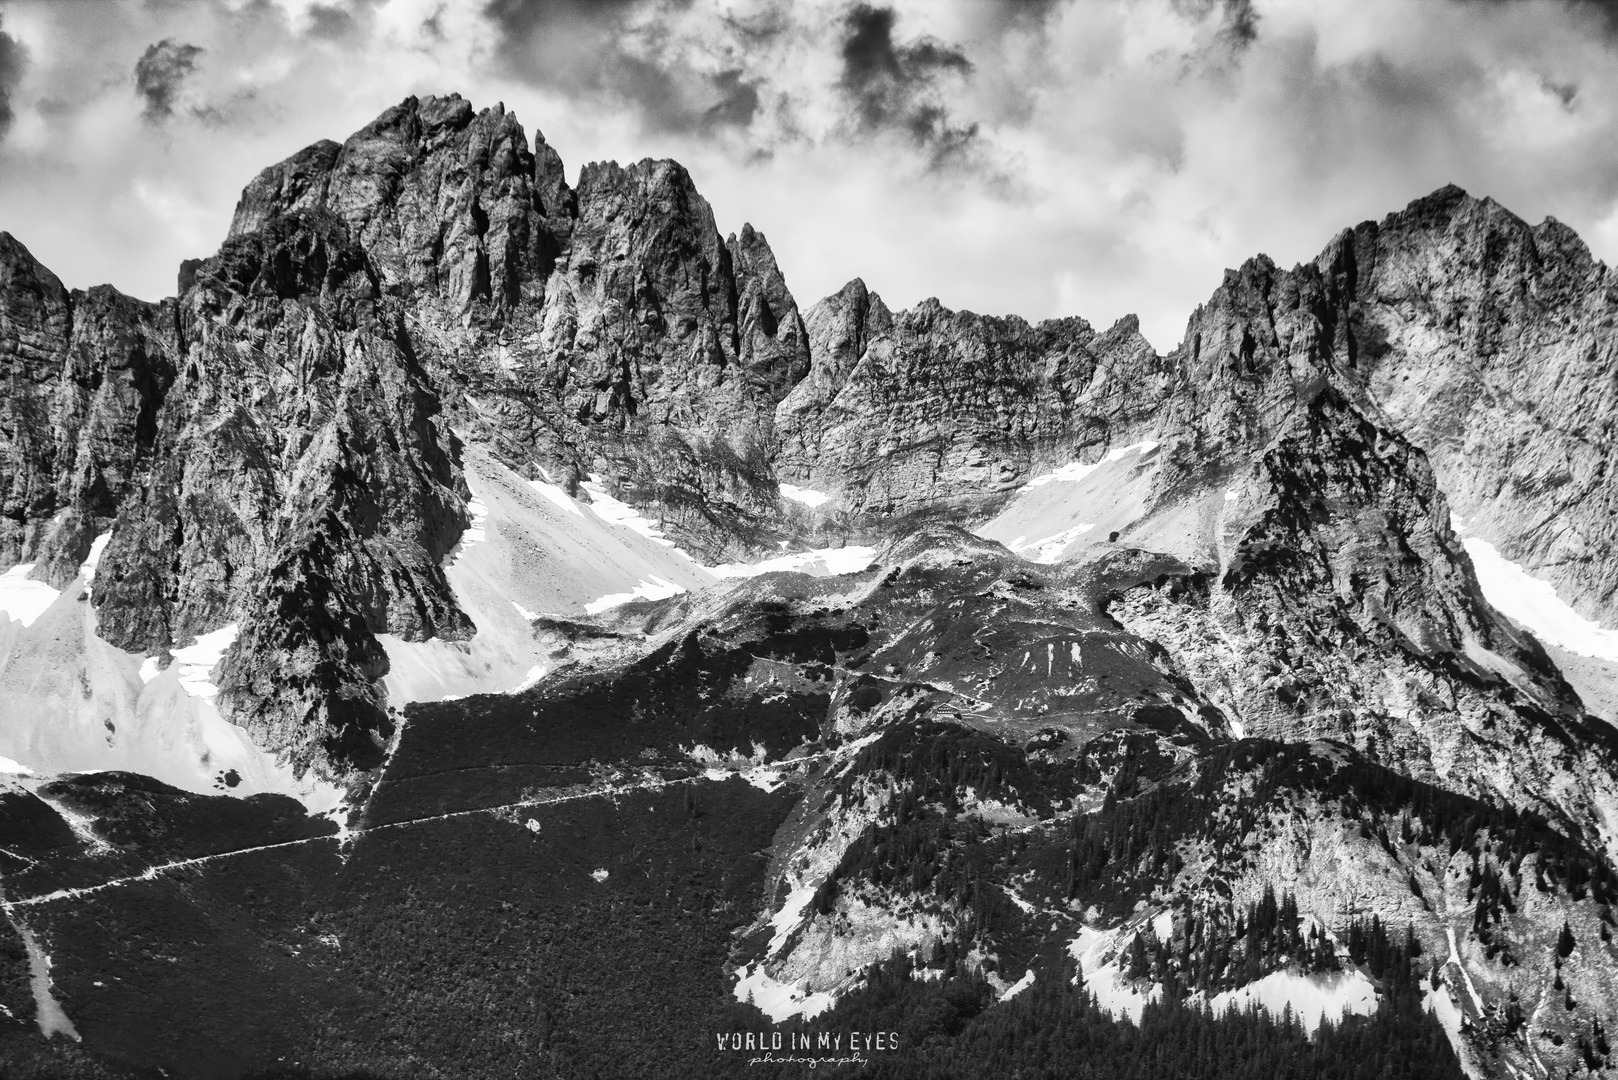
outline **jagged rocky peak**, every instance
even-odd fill
[[[625,167],[611,162],[586,165],[579,177],[577,222],[557,300],[570,323],[555,338],[555,345],[578,356],[585,370],[573,372],[581,392],[594,394],[573,406],[583,420],[671,425],[682,432],[711,437],[730,427],[759,427],[808,367],[809,353],[800,315],[764,237],[748,226],[728,243],[721,237],[711,209],[684,168],[675,162],[646,159]]]
[[[370,258],[386,291],[439,299],[458,309],[480,299],[508,305],[540,294],[572,223],[572,194],[565,181],[560,158],[537,133],[532,151],[520,123],[500,105],[478,112],[458,95],[406,99],[340,145],[321,141],[263,172],[245,188],[232,221],[230,237],[245,236],[286,215],[325,210],[341,219]]]

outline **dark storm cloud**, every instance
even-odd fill
[[[707,110],[703,118],[705,124],[711,127],[735,126],[746,127],[751,123],[760,103],[757,86],[744,80],[740,70],[732,70],[721,73],[713,78],[713,85],[722,95],[721,100]]]
[[[10,128],[14,118],[11,96],[19,84],[27,61],[27,52],[23,45],[4,31],[0,22],[0,138],[4,137]]]
[[[144,99],[143,116],[150,122],[161,122],[173,114],[175,101],[182,85],[194,71],[196,59],[203,51],[200,47],[166,38],[149,46],[136,64],[135,69],[137,95]]]
[[[927,37],[902,45],[894,40],[895,11],[859,4],[849,10],[843,21],[844,37],[841,48],[842,72],[838,85],[849,101],[857,127],[866,132],[896,131],[930,152],[936,165],[963,154],[977,136],[977,125],[956,125],[939,99],[939,81],[946,76],[968,76],[974,67],[959,50]]]
[[[1218,9],[1219,13],[1218,39],[1239,50],[1251,45],[1257,40],[1259,29],[1259,16],[1254,8],[1252,0],[1173,0],[1173,6],[1185,17],[1194,22],[1201,22]]]
[[[356,31],[357,25],[353,16],[339,6],[318,4],[311,7],[308,12],[310,23],[308,32],[311,36],[331,40],[341,40],[347,38]]]
[[[1056,10],[1076,0],[986,0],[982,4],[982,11],[988,22],[999,28],[1036,29],[1044,25]]]
[[[667,58],[657,50],[657,21],[638,31],[649,38],[651,47],[637,52],[625,47],[630,35],[628,16],[648,6],[640,0],[489,0],[483,11],[499,35],[498,54],[511,76],[537,86],[600,97],[631,107],[651,129],[679,134],[712,132],[724,128],[747,128],[759,107],[758,84],[745,78],[738,68],[716,73],[694,70],[682,61]],[[755,33],[771,33],[768,20],[756,20],[747,26]]]
[[[18,41],[6,33],[0,21],[0,139],[4,138],[14,119],[14,112],[11,102],[12,95],[20,83],[27,61],[27,49]]]

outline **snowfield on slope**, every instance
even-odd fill
[[[465,478],[473,495],[470,524],[444,569],[458,603],[477,629],[469,641],[408,642],[394,635],[379,635],[391,665],[384,682],[390,706],[517,690],[531,684],[556,664],[545,645],[535,638],[532,621],[541,615],[577,616],[650,595],[673,595],[717,580],[661,536],[661,530],[592,482],[585,485],[594,501],[583,504],[549,481],[528,481],[481,450],[470,449],[464,458]]]
[[[332,812],[342,804],[342,792],[309,776],[301,780],[221,715],[216,706],[218,664],[237,638],[237,624],[221,626],[173,648],[168,659],[120,651],[97,636],[94,608],[87,602],[109,533],[96,537],[78,578],[60,590],[28,578],[34,564],[20,564],[0,576],[0,767],[8,774],[40,778],[74,772],[127,769],[197,793],[242,795],[271,792],[293,795],[316,813]],[[536,638],[532,623],[542,615],[592,614],[633,599],[653,599],[774,570],[843,575],[869,566],[875,550],[855,547],[798,553],[708,570],[672,544],[657,525],[610,495],[596,479],[584,485],[591,502],[580,502],[549,481],[528,481],[475,448],[465,458],[470,524],[445,560],[445,572],[457,601],[477,628],[470,640],[409,642],[395,635],[378,635],[391,665],[383,681],[390,706],[527,689],[556,665],[547,645]]]
[[[1152,467],[1156,465],[1158,443],[1142,442],[1114,449],[1097,462],[1086,464],[1072,462],[1029,481],[993,519],[976,529],[977,535],[1004,543],[1008,549],[1036,562],[1055,563],[1077,550],[1076,545],[1105,542],[1112,533],[1123,530],[1143,516]]]
[[[343,792],[308,775],[301,780],[220,715],[214,703],[213,669],[236,633],[229,625],[172,651],[173,661],[163,670],[157,658],[117,649],[95,634],[96,615],[87,598],[105,538],[98,538],[79,574],[27,623],[14,619],[0,621],[0,753],[9,771],[41,781],[65,773],[120,770],[142,773],[186,791],[209,794],[282,793],[301,800],[312,813],[324,813],[340,805]]]

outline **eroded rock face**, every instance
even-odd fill
[[[0,562],[34,562],[34,578],[59,586],[77,575],[95,537],[109,528],[131,493],[143,483],[151,465],[158,411],[173,379],[176,338],[174,302],[152,305],[128,297],[107,286],[70,293],[9,234],[0,233],[0,365],[5,377],[4,422],[0,424],[0,487],[5,497],[0,512]]]
[[[1584,714],[1583,705],[1535,640],[1498,616],[1484,600],[1424,455],[1406,440],[1378,426],[1328,387],[1263,451],[1224,525],[1222,564],[1214,572],[1180,575],[1121,593],[1109,611],[1127,628],[1162,645],[1204,694],[1251,735],[1291,742],[1328,737],[1356,747],[1410,776],[1484,798],[1505,796],[1516,806],[1562,822],[1573,834],[1589,836],[1610,852],[1618,849],[1618,832],[1607,808],[1618,804],[1618,742],[1604,723]]]
[[[1248,391],[1222,397],[1214,427],[1238,439],[1307,366],[1330,369],[1348,392],[1367,397],[1386,413],[1390,425],[1429,453],[1439,483],[1470,532],[1490,540],[1507,556],[1555,585],[1584,614],[1612,621],[1618,570],[1605,555],[1614,540],[1613,497],[1606,479],[1613,452],[1611,379],[1618,352],[1613,326],[1618,284],[1571,230],[1552,219],[1532,227],[1493,202],[1448,187],[1384,219],[1343,232],[1314,262],[1285,272],[1261,257],[1228,274],[1224,286],[1192,318],[1176,359],[1196,383],[1224,381]]]
[[[223,667],[221,706],[261,742],[293,753],[299,764],[342,769],[366,756],[335,749],[387,733],[375,681],[387,669],[373,634],[387,632],[410,638],[466,636],[472,629],[456,606],[439,564],[465,527],[464,493],[436,396],[415,357],[398,309],[380,292],[378,275],[341,221],[321,210],[286,217],[228,241],[219,255],[197,266],[180,306],[184,350],[179,374],[156,420],[156,465],[150,483],[123,512],[98,572],[95,596],[102,636],[120,647],[157,654],[233,622],[242,630]],[[308,748],[311,739],[338,740],[318,754]]]
[[[1050,320],[1033,327],[1017,317],[1000,319],[947,310],[934,299],[895,316],[857,280],[810,313],[811,337],[819,347],[811,374],[777,411],[781,476],[836,494],[846,509],[881,516],[939,505],[973,506],[1024,484],[1038,467],[1062,463],[1150,430],[1166,383],[1161,363],[1130,318],[1100,334],[1081,319]]]

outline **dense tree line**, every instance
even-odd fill
[[[1170,995],[1145,1007],[1138,1023],[1100,1009],[1072,965],[1053,955],[1034,985],[1011,1000],[999,1004],[981,976],[918,983],[906,959],[899,957],[873,970],[867,987],[844,1000],[830,1016],[817,1019],[817,1027],[900,1033],[900,1050],[868,1053],[866,1063],[846,1075],[899,1080],[986,1076],[1026,1080],[1157,1080],[1164,1077],[1215,1080],[1459,1080],[1463,1075],[1439,1023],[1423,1007],[1422,973],[1410,938],[1397,939],[1374,920],[1352,924],[1346,935],[1353,963],[1364,965],[1380,983],[1379,1003],[1374,1015],[1327,1019],[1311,1035],[1288,1010],[1278,1017],[1256,1009],[1213,1014],[1202,1001]],[[1283,921],[1280,902],[1273,908],[1277,926]]]

